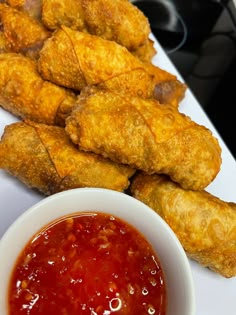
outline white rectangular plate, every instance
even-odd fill
[[[227,279],[201,266],[195,262],[190,261],[194,281],[196,297],[196,315],[221,315],[223,314],[232,315],[236,314],[236,277]],[[223,160],[221,170],[217,177],[206,189],[212,194],[226,201],[236,202],[236,162],[215,128],[190,90],[188,89],[185,97],[180,106],[180,111],[188,115],[196,122],[209,128],[218,139],[222,148],[222,158]],[[28,208],[44,197],[43,195],[27,187],[11,176],[0,170],[0,238],[15,219]],[[184,81],[162,48],[154,38],[158,54],[154,58],[153,63],[172,73],[177,75],[180,80]],[[0,107],[0,136],[3,134],[4,126],[18,120]]]

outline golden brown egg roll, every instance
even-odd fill
[[[71,110],[74,105],[77,96],[72,92],[42,79],[37,70],[36,62],[25,56],[15,53],[2,53],[0,56],[0,105],[6,110],[23,119],[27,118],[31,120],[47,124],[51,124],[64,125],[65,118]]]
[[[155,66],[142,62],[128,51],[126,48],[114,42],[103,39],[99,37],[81,32],[75,31],[67,27],[63,26],[48,39],[44,42],[44,46],[40,52],[40,56],[38,64],[40,73],[44,79],[59,85],[81,91],[85,86],[96,85],[110,90],[127,92],[132,95],[138,95],[145,98],[155,97],[155,86],[163,82],[170,81],[177,81],[176,76]],[[184,84],[179,82],[182,87],[182,93],[181,100],[184,95],[186,88]],[[168,93],[169,103],[171,100]],[[172,87],[176,88],[177,84]]]
[[[221,164],[221,149],[217,140],[208,129],[203,126],[199,125],[170,105],[163,106],[157,100],[145,99],[102,90],[98,91],[94,90],[90,93],[89,88],[87,94],[83,91],[70,115],[66,120],[66,130],[74,143],[84,150],[91,151],[109,158],[114,161],[126,164],[149,173],[161,173],[168,174],[175,181],[180,183],[182,187],[195,190],[202,189],[209,185],[219,172]]]
[[[149,175],[142,172],[134,177],[131,187],[131,192],[132,196],[142,201],[159,214],[168,224],[176,234],[185,250],[187,255],[201,264],[209,268],[225,277],[232,277],[236,276],[236,204],[232,202],[226,202],[214,196],[206,191],[195,191],[185,190],[176,183],[172,182],[166,175]]]
[[[151,31],[148,19],[140,10],[127,0],[74,0],[42,0],[42,20],[49,30],[55,30],[62,25],[64,25],[76,30],[83,31],[96,35],[105,39],[115,41],[129,50],[135,50],[145,43]]]
[[[0,20],[2,25],[3,33],[5,37],[6,43],[5,51],[14,52],[19,52],[23,54],[27,55],[33,58],[38,58],[38,54],[43,44],[44,40],[50,36],[51,34],[41,22],[28,15],[27,12],[20,11],[5,4],[0,4]]]
[[[4,169],[17,178],[29,187],[35,188],[46,195],[73,188],[80,187],[96,187],[107,188],[119,191],[122,191],[128,187],[129,183],[129,177],[135,172],[131,168],[126,166],[117,164],[96,154],[81,152],[72,143],[62,127],[50,126],[27,121],[25,122],[19,122],[6,126],[0,144],[0,168]]]
[[[26,12],[31,16],[34,18],[39,19],[41,18],[41,11],[42,1],[40,0],[6,0],[5,2],[10,6],[19,10],[25,11]]]

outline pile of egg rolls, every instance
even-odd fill
[[[186,85],[171,73],[152,64],[152,57],[157,53],[151,40],[149,21],[141,11],[127,0],[74,0],[66,1],[53,0],[28,1],[9,0],[0,2],[0,106],[19,118],[19,122],[6,126],[0,142],[0,167],[29,187],[38,190],[46,196],[65,190],[80,187],[102,187],[127,193],[147,204],[167,222],[178,237],[188,256],[226,278],[236,276],[236,204],[224,201],[206,192],[205,188],[215,179],[221,168],[221,148],[217,139],[208,128],[198,124],[179,111],[179,105],[185,96]]]

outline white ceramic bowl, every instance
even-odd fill
[[[140,231],[152,245],[159,259],[165,276],[167,288],[167,298],[168,302],[167,315],[194,315],[195,311],[195,303],[192,276],[188,260],[184,251],[175,235],[166,223],[152,210],[141,202],[123,193],[105,189],[89,188],[79,188],[55,194],[44,199],[23,213],[9,228],[4,235],[0,242],[0,315],[8,315],[7,306],[7,294],[9,281],[14,265],[19,254],[28,242],[32,236],[36,234],[41,228],[58,218],[72,213],[88,211],[108,213],[120,218],[129,223]]]

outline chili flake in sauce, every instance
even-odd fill
[[[49,225],[36,235],[32,239],[25,248],[18,259],[12,275],[9,290],[9,315],[80,315],[97,315],[122,314],[137,315],[147,314],[164,315],[166,308],[166,288],[162,270],[158,259],[151,246],[143,236],[135,228],[118,218],[107,214],[84,213],[74,216],[66,217]]]

